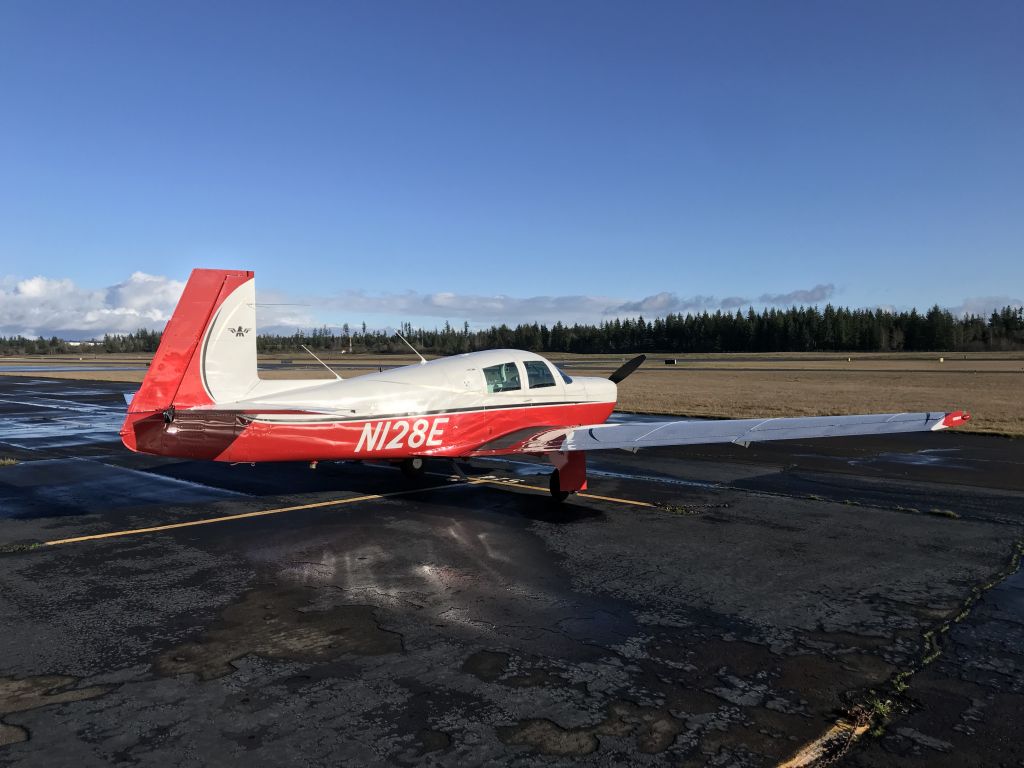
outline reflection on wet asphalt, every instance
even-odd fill
[[[89,459],[70,458],[29,461],[5,468],[0,489],[0,518],[24,518],[91,514],[107,509],[150,505],[161,506],[169,503],[187,504],[239,496],[237,492],[124,467],[120,467]],[[97,500],[102,500],[102,507],[97,510]]]
[[[198,747],[206,764],[255,766],[292,764],[775,765],[827,731],[838,714],[864,704],[872,690],[893,698],[891,723],[855,745],[844,760],[854,766],[1016,764],[1022,759],[1020,738],[1007,732],[1024,703],[1024,604],[1020,575],[1003,580],[1022,532],[1024,442],[967,435],[898,436],[894,438],[605,453],[591,456],[590,489],[599,496],[655,503],[647,508],[578,497],[556,508],[540,492],[448,481],[449,465],[438,461],[425,487],[408,487],[391,468],[354,464],[231,466],[131,455],[117,441],[125,384],[0,378],[0,456],[19,460],[0,469],[0,612],[0,766],[173,764]],[[34,542],[295,506],[297,511],[137,536],[31,549]],[[462,463],[470,478],[491,474],[543,487],[549,466],[529,458]],[[308,505],[400,490],[410,493],[335,506]],[[906,693],[891,687],[913,670]]]
[[[77,372],[81,373],[107,371],[119,371],[134,372],[147,370],[147,366],[137,366],[112,364],[108,365],[98,364],[68,364],[64,365],[51,363],[45,364],[22,364],[0,363],[0,373],[32,373],[55,372]]]
[[[17,448],[36,451],[51,448],[71,448],[89,443],[108,442],[115,438],[124,416],[125,407],[121,396],[115,398],[110,385],[89,386],[81,383],[56,380],[25,380],[13,379],[0,380],[0,443]]]

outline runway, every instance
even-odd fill
[[[530,459],[463,463],[463,478],[446,462],[432,463],[420,485],[411,485],[392,467],[358,464],[228,466],[133,455],[117,441],[126,384],[33,378],[0,378],[0,454],[19,463],[0,467],[0,765],[477,765],[779,765],[804,752],[803,764],[825,765],[830,754],[853,766],[1019,764],[1024,746],[1014,726],[1024,715],[1024,580],[1017,569],[1024,527],[1024,440],[955,433],[649,451],[592,455],[589,492],[557,507],[547,499],[547,465]]]

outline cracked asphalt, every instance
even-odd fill
[[[116,383],[0,378],[0,455],[20,461],[0,472],[0,766],[210,765],[683,765],[768,766],[787,761],[856,708],[875,708],[871,731],[838,751],[847,765],[1024,765],[1024,742],[1014,725],[1024,713],[1024,587],[1015,556],[1024,533],[1024,441],[974,435],[943,434],[646,451],[592,456],[591,492],[608,499],[574,497],[560,509],[527,486],[546,486],[545,467],[528,461],[466,463],[467,483],[440,463],[418,488],[389,467],[350,464],[226,466],[131,455],[115,438],[124,403]],[[292,511],[142,534],[48,546],[38,542],[291,507]]]

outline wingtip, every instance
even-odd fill
[[[970,420],[971,418],[970,414],[965,411],[955,411],[947,414],[942,420],[939,425],[939,428],[955,428],[961,426]]]

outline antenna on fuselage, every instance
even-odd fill
[[[425,364],[428,362],[410,342],[399,332],[395,331],[395,334],[417,355],[420,359],[420,365]]]
[[[304,345],[300,344],[301,348],[313,357],[316,361],[322,365],[335,376],[336,379],[340,381],[344,379],[332,369],[318,357],[309,349]]]

